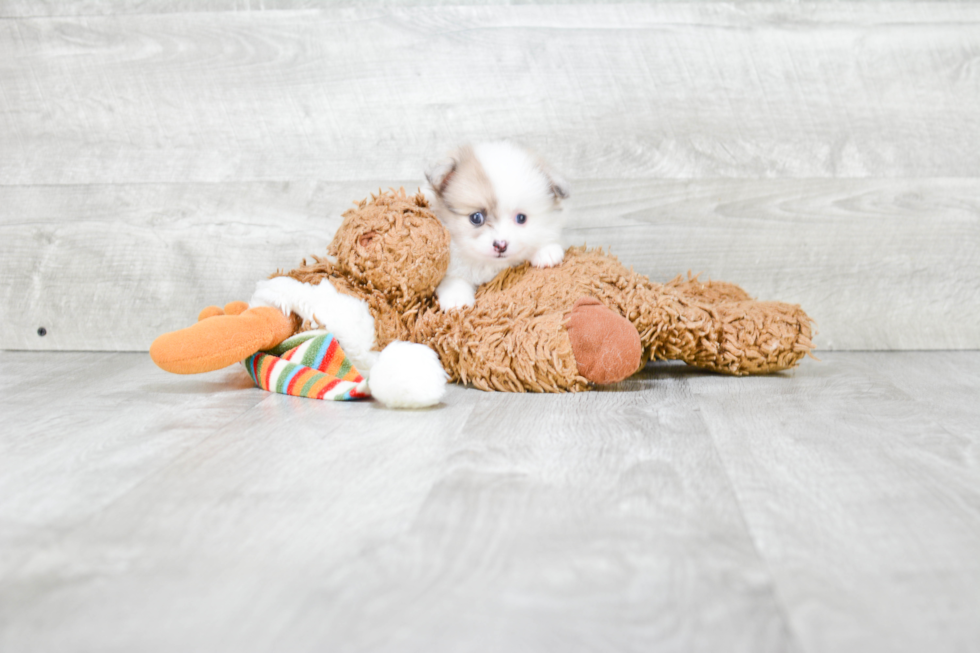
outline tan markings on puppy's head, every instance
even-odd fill
[[[459,157],[455,172],[450,182],[445,188],[443,194],[443,200],[449,209],[458,214],[467,216],[474,212],[479,211],[485,212],[487,218],[496,215],[497,203],[496,193],[488,175],[471,147],[464,147],[459,152]]]
[[[427,173],[427,177],[437,196],[447,210],[461,216],[468,216],[476,211],[484,212],[488,218],[496,213],[497,201],[492,184],[484,169],[471,146],[464,146],[452,153],[448,159],[436,164]]]

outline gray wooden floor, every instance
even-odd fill
[[[236,367],[201,377],[174,377],[155,369],[145,354],[0,352],[0,650],[7,651],[963,651],[980,647],[980,352],[828,353],[790,373],[765,378],[729,379],[673,365],[654,365],[613,391],[561,396],[490,394],[454,387],[441,407],[423,412],[391,412],[370,403],[331,403],[277,396],[254,389]]]

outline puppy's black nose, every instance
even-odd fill
[[[507,248],[507,241],[494,241],[493,246],[495,250],[499,255],[505,252]]]

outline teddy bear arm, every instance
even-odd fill
[[[579,375],[570,340],[562,322],[562,315],[556,313],[538,317],[520,316],[509,319],[494,320],[471,313],[467,319],[453,321],[451,328],[440,330],[429,338],[427,344],[435,350],[452,380],[464,383],[486,391],[527,392],[560,392],[585,390],[589,385],[588,379]]]
[[[639,335],[629,321],[591,297],[583,297],[569,310],[536,315],[527,309],[514,311],[512,306],[477,306],[458,316],[441,312],[429,312],[417,325],[414,341],[426,343],[436,351],[452,380],[470,384],[486,391],[530,392],[560,392],[585,390],[593,384],[605,384],[617,382],[634,373],[642,365]]]

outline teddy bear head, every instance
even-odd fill
[[[427,200],[421,192],[409,197],[403,187],[397,191],[381,192],[361,202],[343,214],[343,221],[336,233],[328,251],[336,259],[335,268],[360,286],[383,293],[396,303],[405,304],[432,295],[445,274],[449,263],[449,233],[430,209]]]

